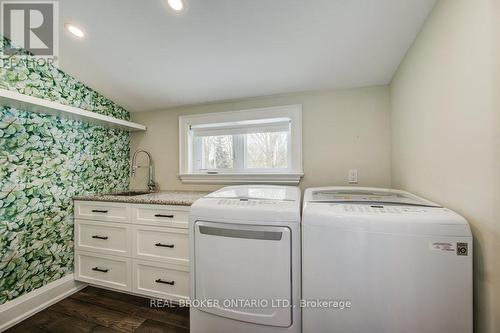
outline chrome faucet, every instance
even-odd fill
[[[136,164],[136,158],[139,153],[143,153],[147,155],[148,159],[148,184],[147,184],[149,192],[153,192],[157,190],[157,184],[154,182],[153,165],[151,156],[149,152],[139,149],[141,150],[136,150],[133,155],[131,162],[130,171],[131,177],[135,177],[136,171],[139,168],[141,168],[145,166],[140,166]]]

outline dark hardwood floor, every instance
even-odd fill
[[[87,286],[86,288],[36,314],[6,331],[10,333],[19,333],[52,332],[57,333],[80,332],[95,332],[99,333],[112,332],[152,332],[185,333],[189,332],[189,309],[178,307],[150,307],[150,299]]]

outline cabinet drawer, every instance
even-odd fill
[[[189,238],[187,229],[173,228],[155,227],[136,225],[133,228],[133,256],[138,259],[152,260],[166,262],[188,266],[189,262]]]
[[[75,270],[76,280],[121,290],[131,291],[132,288],[131,259],[125,258],[79,251],[77,251],[75,257]]]
[[[80,219],[93,220],[115,222],[130,222],[130,205],[123,203],[108,202],[88,201],[75,201],[74,206],[74,215],[75,219]]]
[[[188,228],[189,208],[181,209],[183,208],[173,208],[172,206],[150,205],[133,205],[132,210],[132,222],[138,224],[144,224],[162,226],[181,228]]]
[[[120,223],[103,222],[82,220],[75,220],[75,249],[80,250],[89,251],[115,255],[127,256],[131,256],[132,240],[132,233],[129,225]]]
[[[134,260],[133,263],[134,283],[133,288],[133,292],[150,296],[174,300],[187,299],[189,295],[189,275],[188,268],[183,266],[163,264],[145,261]]]

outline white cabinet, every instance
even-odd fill
[[[189,269],[185,266],[179,266],[145,261],[143,260],[133,260],[133,293],[146,295],[163,299],[170,299],[176,301],[183,299],[187,299],[189,294]]]
[[[97,221],[85,220],[77,220],[75,222],[75,249],[80,250],[96,252],[100,253],[125,256],[130,257],[132,252],[132,231],[128,224]]]
[[[181,229],[133,225],[133,257],[137,259],[143,259],[189,266],[189,244],[188,229]]]
[[[75,254],[75,271],[76,279],[85,282],[97,285],[100,285],[120,290],[131,291],[132,289],[131,259],[123,257],[112,256],[83,251],[77,251]]]
[[[75,275],[77,280],[100,286],[131,292],[143,295],[173,300],[186,299],[189,295],[189,252],[188,219],[190,207],[89,201],[75,201]]]
[[[119,222],[130,223],[130,204],[122,203],[109,202],[87,201],[76,201],[74,208],[74,218],[77,219],[95,220],[102,221]]]
[[[175,207],[171,206],[151,205],[134,205],[132,208],[132,223],[137,224],[154,225],[163,227],[188,228],[189,211],[183,210],[181,206]]]

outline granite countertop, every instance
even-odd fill
[[[131,196],[114,195],[113,193],[107,194],[92,194],[73,197],[73,200],[90,201],[98,201],[121,202],[125,203],[148,204],[175,205],[186,206],[190,206],[198,199],[208,194],[209,192],[181,191],[158,191],[160,192],[149,193]]]

